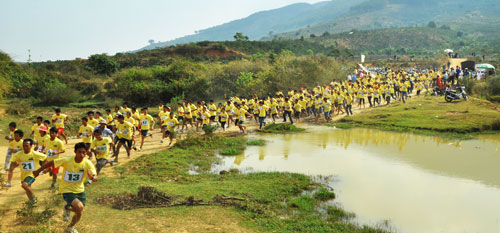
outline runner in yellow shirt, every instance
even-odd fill
[[[240,133],[245,133],[245,131],[247,127],[243,125],[246,119],[246,115],[249,113],[246,110],[241,107],[241,105],[237,104],[235,113],[237,117],[236,122],[236,123],[240,130]]]
[[[212,122],[216,122],[217,110],[216,104],[215,106],[213,99],[209,101],[208,109],[210,113],[210,121]]]
[[[4,169],[2,172],[2,174],[4,174],[8,172],[10,168],[10,160],[15,152],[13,151],[16,149],[16,145],[14,140],[15,134],[13,133],[17,130],[17,126],[16,122],[10,122],[8,127],[9,129],[9,135],[5,136],[5,138],[9,143],[8,149],[7,149],[5,161],[4,165]]]
[[[86,203],[86,196],[84,183],[87,178],[95,182],[98,180],[96,170],[91,161],[86,158],[86,154],[88,149],[84,143],[76,143],[74,151],[76,156],[57,159],[47,163],[37,170],[32,173],[36,178],[40,173],[44,169],[50,166],[60,167],[64,168],[63,178],[59,187],[59,193],[63,194],[63,198],[66,202],[66,205],[64,209],[64,213],[63,217],[65,221],[70,221],[70,210],[75,213],[68,227],[65,232],[77,232],[75,226],[79,221],[81,219],[83,210]]]
[[[259,101],[257,108],[259,120],[259,129],[262,129],[262,126],[266,124],[265,119],[267,114],[268,106],[264,105],[264,101]]]
[[[91,145],[91,150],[94,154],[96,158],[97,162],[96,166],[97,172],[97,174],[99,174],[101,169],[109,162],[110,152],[110,148],[114,147],[113,146],[113,142],[111,138],[109,137],[103,137],[102,132],[103,134],[102,130],[95,130],[94,133],[95,141],[94,139]],[[89,158],[91,161],[91,156]]]
[[[11,159],[11,164],[8,177],[8,183],[10,188],[14,169],[20,165],[21,173],[21,184],[23,189],[25,190],[26,194],[31,202],[35,202],[35,197],[32,190],[31,186],[34,182],[36,177],[32,172],[40,167],[40,163],[46,160],[46,155],[32,150],[33,143],[33,139],[27,139],[23,141],[22,147],[22,151],[15,153]]]
[[[39,129],[43,124],[43,117],[38,116],[36,120],[36,122],[31,128],[31,138],[35,139],[34,140],[34,148],[37,148],[39,136],[40,136]]]
[[[166,128],[167,130],[166,121],[165,121],[169,116],[171,111],[169,107],[165,105],[164,104],[162,109],[158,114],[158,120],[160,127],[162,135],[161,143],[165,142],[164,141],[165,135]]]
[[[89,125],[93,128],[94,128],[99,124],[99,120],[98,120],[94,117],[94,113],[93,111],[89,111],[88,113],[87,111],[87,117],[88,121],[87,119],[88,125]]]
[[[135,132],[135,127],[130,123],[125,121],[124,119],[125,119],[123,115],[118,115],[118,121],[116,125],[117,130],[116,133],[116,137],[118,138],[118,142],[117,146],[115,150],[114,159],[115,160],[111,162],[115,162],[118,163],[118,159],[119,151],[122,145],[126,144],[125,148],[127,152],[127,156],[130,157],[130,150],[132,146],[132,140],[134,136]]]
[[[60,158],[61,154],[65,153],[65,147],[61,140],[57,137],[57,128],[53,127],[50,130],[50,139],[44,142],[45,151],[44,151],[47,156],[47,161],[51,161]],[[50,167],[48,171],[50,176],[52,176],[52,181],[51,188],[55,188],[55,184],[57,180],[57,177],[59,169],[58,167],[52,167],[54,166]]]
[[[169,146],[172,144],[173,139],[175,136],[175,128],[179,123],[179,122],[175,117],[173,112],[171,112],[170,111],[169,116],[163,123],[165,124],[166,128],[164,138],[167,134],[170,140],[168,147]]]
[[[152,116],[147,113],[148,109],[146,108],[142,108],[141,111],[142,114],[139,117],[139,121],[141,132],[141,144],[139,149],[137,150],[141,152],[145,139],[148,135],[149,130],[153,130],[155,122]],[[149,136],[153,137],[152,136],[151,133]]]
[[[225,131],[225,126],[227,122],[229,117],[227,111],[226,113],[225,107],[222,107],[221,112],[219,118],[220,116],[220,123],[223,131]]]
[[[42,154],[45,149],[45,145],[48,140],[50,140],[50,136],[47,133],[48,128],[44,125],[42,125],[39,129],[39,133],[40,135],[38,139],[38,144],[37,148],[34,149],[35,151],[42,152]]]
[[[85,143],[89,149],[92,142],[92,138],[94,129],[94,127],[89,124],[88,123],[88,119],[87,117],[83,117],[82,120],[82,124],[79,129],[77,136],[78,138],[82,138],[83,143]]]
[[[64,134],[65,122],[67,122],[69,119],[70,118],[66,115],[61,113],[61,109],[57,108],[56,110],[55,108],[55,113],[52,117],[52,123],[54,123],[58,131],[58,135],[63,137],[65,141],[66,145],[68,143],[67,138],[68,137]]]

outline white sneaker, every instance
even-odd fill
[[[64,207],[63,219],[65,222],[69,222],[70,220],[70,210],[69,210],[65,208]]]
[[[9,172],[5,170],[3,170],[2,169],[1,174],[7,174]]]
[[[162,138],[161,143],[164,143],[164,139],[163,140]]]
[[[5,187],[11,187],[13,186],[9,183],[7,183],[6,182]]]
[[[74,226],[68,226],[65,231],[65,232],[70,233],[78,233],[78,232]]]

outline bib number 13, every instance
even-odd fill
[[[77,183],[82,181],[83,177],[83,172],[75,173],[67,171],[65,172],[64,181],[71,183]]]

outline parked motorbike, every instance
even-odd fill
[[[468,102],[469,98],[465,90],[465,86],[461,86],[457,88],[457,90],[446,89],[445,94],[445,101],[447,102],[451,102],[454,100],[464,99]]]

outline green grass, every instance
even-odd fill
[[[264,146],[266,143],[266,141],[262,139],[258,139],[256,140],[251,140],[247,141],[246,145],[249,146]]]
[[[161,222],[161,216],[166,216],[170,219],[185,219],[199,211],[209,211],[214,215],[196,223],[202,224],[207,220],[210,224],[223,225],[228,221],[233,222],[240,222],[243,229],[260,232],[373,232],[377,229],[362,227],[342,221],[343,217],[331,218],[318,208],[325,196],[331,196],[309,177],[301,174],[285,173],[256,173],[244,174],[233,172],[222,175],[209,173],[212,163],[218,161],[217,153],[222,148],[246,144],[246,138],[230,138],[222,136],[212,137],[196,137],[181,141],[169,150],[142,156],[117,169],[121,175],[113,178],[102,177],[100,181],[88,187],[89,206],[99,206],[98,211],[93,211],[93,219],[104,219],[110,216],[117,216],[121,219],[128,219],[132,218],[136,221],[156,221]],[[129,193],[134,193],[142,186],[151,186],[170,195],[176,195],[176,200],[183,200],[187,197],[192,196],[197,200],[209,201],[216,195],[223,195],[244,198],[243,205],[239,207],[229,207],[223,208],[214,206],[194,207],[178,207],[125,211],[114,210],[109,206],[96,203],[96,198],[108,195],[121,195]],[[95,222],[91,220],[84,220],[84,224],[89,224],[100,229],[114,229],[113,224],[106,221],[102,222]],[[305,190],[309,192],[316,189],[323,194],[313,197],[303,194]],[[189,175],[188,170],[195,164],[198,168],[199,175]],[[241,229],[232,229],[232,231],[240,231]]]
[[[296,127],[295,125],[288,123],[277,124],[273,123],[266,126],[261,130],[260,131],[260,132],[269,133],[288,133],[301,132],[305,130],[306,129]]]
[[[335,194],[327,189],[323,187],[322,187],[316,191],[313,196],[314,196],[314,198],[318,200],[325,201],[330,200],[335,198]]]
[[[496,133],[500,132],[500,105],[492,103],[488,101],[473,98],[469,101],[459,101],[451,103],[446,103],[442,97],[435,97],[428,96],[412,100],[406,104],[396,103],[390,106],[377,108],[348,118],[343,118],[339,122],[327,125],[345,129],[356,127],[360,127],[375,128],[385,130],[408,132],[462,139],[469,139],[475,134]]]

